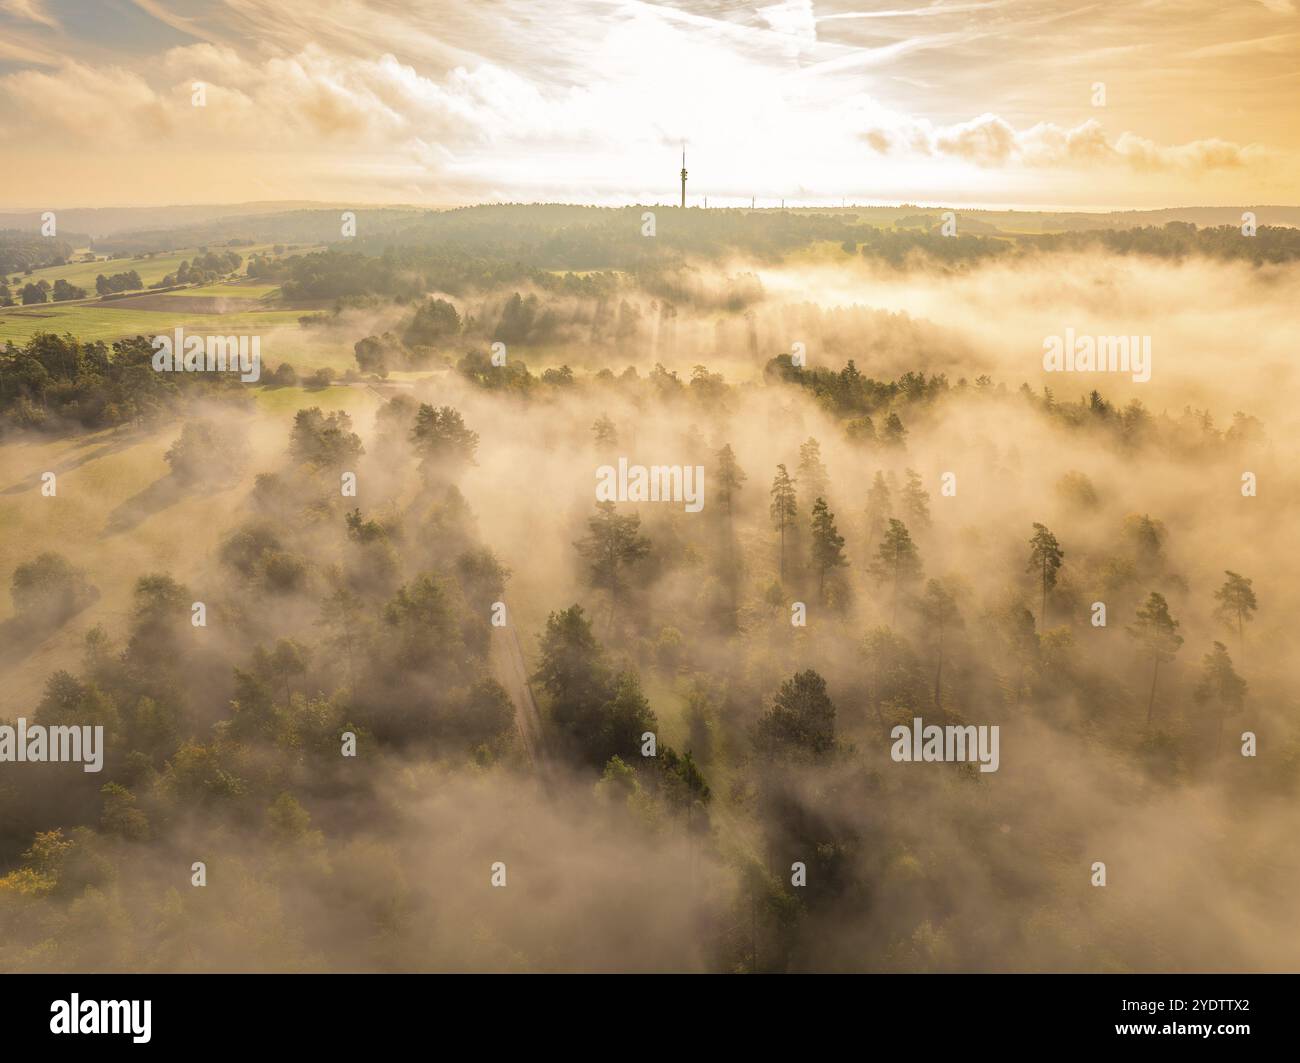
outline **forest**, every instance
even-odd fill
[[[266,217],[210,222],[204,245],[158,282],[241,303],[241,286],[267,290],[263,377],[154,371],[152,333],[93,338],[44,332],[0,339],[0,567],[12,600],[0,611],[0,725],[103,726],[104,766],[0,763],[0,969],[10,971],[1154,971],[1287,969],[1297,944],[1296,783],[1300,759],[1294,449],[1289,326],[1300,290],[1297,229],[1167,225],[1022,234],[942,235],[939,216],[885,228],[844,213],[504,206],[401,214],[379,232],[341,241]],[[1042,339],[1065,328],[1152,337],[1152,378],[1043,372]],[[914,723],[1000,734],[996,766],[891,756],[893,731]],[[601,468],[698,468],[703,505],[602,496]],[[182,294],[155,295],[151,320],[188,327]],[[143,262],[132,257],[103,270],[105,287]]]

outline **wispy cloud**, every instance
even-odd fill
[[[35,23],[53,29],[60,29],[60,24],[54,16],[50,14],[44,0],[0,0],[0,11],[20,21]]]
[[[20,3],[30,34],[8,38],[8,73],[0,76],[0,138],[43,157],[183,145],[195,168],[206,158],[226,160],[221,188],[240,182],[331,183],[419,200],[454,186],[459,197],[654,199],[672,184],[663,177],[667,149],[685,139],[692,149],[693,187],[724,200],[790,194],[927,200],[1061,194],[1073,184],[1088,201],[1145,202],[1164,193],[1158,174],[1176,171],[1198,181],[1197,200],[1296,198],[1294,161],[1300,152],[1284,53],[1297,34],[1279,31],[1278,13],[1258,4],[1225,12],[1210,0],[1185,0],[1176,19],[1154,4],[1125,9],[1007,0],[892,5],[870,12],[858,4],[788,0],[742,8],[703,0],[560,0],[543,8],[518,0],[473,5],[377,0],[187,0],[133,0],[169,42],[150,53],[113,51],[93,17],[56,30],[31,19],[47,11],[30,0],[0,0],[11,21]],[[1088,99],[1094,81],[1109,85],[1109,105],[1097,109]],[[207,86],[207,107],[190,106],[193,82]],[[61,54],[40,47],[39,38],[57,32]],[[178,34],[196,43],[172,48]]]

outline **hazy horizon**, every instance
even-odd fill
[[[139,210],[177,208],[219,208],[249,206],[281,206],[291,209],[402,209],[444,211],[499,206],[588,206],[593,207],[676,206],[671,193],[657,199],[631,199],[599,203],[581,200],[489,200],[426,204],[395,200],[366,202],[358,200],[295,200],[291,199],[132,203],[122,202],[97,204],[48,202],[36,204],[0,204],[0,214],[35,213],[46,210]],[[1097,215],[1187,210],[1236,209],[1300,209],[1300,200],[1294,203],[1233,202],[1229,203],[1165,203],[1151,206],[1039,204],[985,202],[963,203],[953,200],[850,200],[843,203],[787,200],[783,208],[780,202],[758,202],[752,208],[749,200],[708,204],[707,209],[774,210],[898,209],[908,207],[931,209],[958,207],[967,212],[1070,213]],[[688,208],[706,209],[700,194],[701,202],[688,202]]]

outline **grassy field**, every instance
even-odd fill
[[[260,336],[263,364],[268,372],[287,362],[302,375],[327,366],[339,374],[356,367],[353,347],[357,337],[321,330],[303,330],[297,321],[307,310],[274,308],[222,314],[184,314],[171,310],[162,311],[111,308],[100,302],[78,304],[53,304],[0,310],[0,346],[10,340],[21,344],[40,332],[69,333],[83,341],[111,341],[137,335],[152,336],[169,333],[178,326],[195,333],[235,334],[246,333]],[[274,286],[212,286],[193,290],[193,294],[210,297],[225,294],[239,298],[259,298],[275,290]]]
[[[21,283],[34,283],[42,278],[52,285],[58,279],[63,279],[74,285],[84,288],[93,295],[96,276],[102,273],[106,276],[136,270],[146,286],[159,281],[166,275],[175,271],[183,260],[191,260],[198,253],[196,247],[171,253],[157,255],[151,258],[136,258],[89,262],[76,262],[35,270],[30,276],[22,275]]]
[[[138,335],[152,336],[170,331],[178,325],[197,332],[231,333],[244,332],[263,334],[278,328],[292,328],[296,333],[301,310],[273,310],[217,315],[189,315],[182,317],[170,312],[110,308],[103,303],[92,302],[69,305],[52,303],[0,310],[0,345],[9,339],[21,344],[39,332],[70,333],[82,341],[111,340]]]
[[[118,636],[124,625],[135,580],[145,572],[168,571],[201,594],[207,559],[226,527],[231,507],[248,485],[188,493],[126,533],[110,534],[106,523],[133,499],[146,498],[150,488],[168,473],[163,455],[179,430],[174,424],[153,432],[104,432],[86,437],[6,443],[0,450],[0,523],[8,532],[0,539],[0,571],[7,582],[15,567],[46,550],[56,550],[85,568],[101,596],[97,601],[29,649],[6,661],[4,690],[0,692],[0,718],[31,712],[49,675],[59,668],[77,668],[86,632],[98,622]],[[57,496],[42,497],[38,479],[43,470],[57,475]],[[0,605],[0,620],[13,615],[8,594]]]
[[[294,311],[294,327],[278,329],[273,336],[264,336],[262,346],[264,364],[274,368],[284,362],[291,363],[300,374],[328,366],[339,376],[350,368],[356,369],[356,362],[353,347],[357,337],[339,337],[332,334],[323,336],[315,330],[305,330],[297,326],[296,319],[305,311]]]
[[[332,385],[324,388],[312,389],[300,387],[268,388],[258,388],[256,392],[256,402],[259,409],[268,413],[293,415],[300,409],[319,407],[324,411],[345,410],[355,418],[378,405],[379,397],[366,388],[340,385]]]
[[[167,274],[175,272],[183,261],[192,261],[200,251],[196,246],[147,257],[139,257],[89,262],[72,262],[59,266],[53,266],[33,271],[30,276],[23,275],[21,283],[34,283],[42,278],[52,285],[56,279],[63,279],[94,294],[95,278],[100,274],[108,276],[133,270],[137,271],[146,287],[163,279]],[[209,250],[233,250],[247,260],[251,254],[270,251],[273,244],[234,248],[209,247]],[[311,249],[300,249],[296,254]]]
[[[269,302],[273,301],[278,295],[280,288],[279,284],[261,283],[247,283],[230,281],[190,288],[182,288],[167,294],[188,297],[199,297],[226,296],[243,299],[259,299]]]

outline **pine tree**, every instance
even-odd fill
[[[998,618],[1009,648],[1016,663],[1017,671],[1014,690],[1014,706],[1020,705],[1025,683],[1025,672],[1031,667],[1040,650],[1040,640],[1034,629],[1034,619],[1031,612],[1019,600],[1013,600],[1003,609]]]
[[[825,587],[827,573],[837,568],[847,566],[848,563],[843,554],[844,538],[838,534],[834,522],[834,517],[823,498],[818,497],[814,504],[812,518],[812,538],[811,551],[813,563],[817,569],[819,580],[819,597],[823,604],[826,600]]]
[[[626,588],[625,570],[649,553],[650,541],[639,533],[640,516],[636,514],[618,515],[614,502],[598,502],[597,515],[588,520],[589,535],[575,544],[579,552],[589,563],[589,584],[608,593],[610,602],[609,624],[612,628],[619,603]]]
[[[1198,704],[1217,707],[1216,720],[1215,753],[1217,757],[1221,749],[1223,725],[1226,717],[1240,712],[1244,703],[1247,684],[1235,671],[1225,646],[1215,640],[1213,651],[1203,657],[1203,671],[1194,693],[1194,698]]]
[[[606,414],[602,413],[592,425],[592,430],[595,442],[598,448],[602,448],[618,445],[618,435],[616,427],[612,421]]]
[[[1124,521],[1124,531],[1132,546],[1135,562],[1144,575],[1159,571],[1163,566],[1163,546],[1166,536],[1166,530],[1163,523],[1145,514],[1130,514]]]
[[[332,633],[327,642],[328,646],[344,648],[348,671],[349,683],[354,701],[357,695],[354,651],[359,640],[359,630],[363,621],[364,611],[361,599],[345,587],[338,587],[322,604],[319,623],[326,626]]]
[[[914,527],[929,528],[931,521],[929,506],[929,494],[922,488],[922,479],[918,473],[909,468],[905,470],[907,481],[903,489],[903,505],[906,516]]]
[[[717,476],[718,488],[718,496],[724,506],[729,526],[732,518],[735,497],[747,477],[738,464],[731,446],[727,443],[717,453],[718,472]]]
[[[789,477],[785,465],[780,464],[770,492],[772,497],[770,512],[773,523],[780,535],[780,558],[779,565],[780,579],[784,584],[785,576],[785,538],[786,528],[792,525],[797,515],[797,506],[794,480]]]
[[[867,494],[866,515],[866,527],[868,543],[873,545],[883,532],[892,513],[891,494],[881,471],[877,470]]]
[[[591,621],[587,619],[581,606],[574,605],[567,609],[549,616],[540,643],[539,665],[531,680],[540,684],[552,701],[552,709],[557,722],[566,725],[579,715],[591,711],[608,697],[611,677],[605,662],[603,652],[593,633]]]
[[[1153,674],[1148,706],[1147,725],[1151,723],[1159,666],[1163,662],[1171,661],[1185,639],[1176,633],[1180,623],[1171,617],[1166,600],[1159,592],[1152,591],[1146,603],[1137,610],[1137,623],[1129,627],[1129,632],[1153,659]]]
[[[1252,620],[1257,607],[1257,601],[1253,588],[1253,581],[1229,570],[1225,570],[1225,574],[1228,578],[1214,596],[1219,603],[1214,612],[1214,617],[1230,628],[1235,628],[1239,638],[1239,655],[1244,662],[1244,624]]]
[[[286,696],[286,706],[290,705],[292,696],[290,681],[291,677],[306,673],[311,651],[303,644],[293,639],[279,638],[269,658],[270,668],[283,680]]]
[[[887,530],[878,550],[876,559],[869,568],[872,573],[880,582],[891,581],[893,586],[893,601],[891,626],[896,626],[900,588],[903,584],[913,582],[920,577],[921,565],[919,554],[904,523],[892,517]]]
[[[737,623],[741,579],[733,527],[733,520],[736,498],[747,476],[739,466],[731,446],[727,443],[716,453],[718,492],[725,515],[724,543],[725,557],[720,574],[720,582],[728,602],[727,612],[723,621],[729,629],[734,629]]]
[[[429,468],[440,466],[452,471],[458,470],[463,466],[475,464],[474,456],[479,443],[479,435],[467,427],[461,414],[451,406],[434,407],[429,404],[421,404],[417,411],[414,426],[410,433],[410,438],[416,449],[423,457],[422,467]]]
[[[828,472],[821,459],[820,446],[815,438],[811,437],[800,446],[800,458],[797,473],[797,482],[803,485],[805,497],[822,498],[828,494],[829,482]]]
[[[906,441],[907,431],[901,420],[896,413],[890,412],[880,433],[881,441],[887,446],[900,448],[904,446]]]
[[[941,701],[941,678],[944,659],[944,646],[945,634],[948,629],[962,626],[963,622],[953,597],[938,580],[931,579],[927,583],[921,605],[922,614],[928,627],[935,632],[936,639],[937,659],[934,688],[934,705],[939,708]]]
[[[826,681],[819,673],[810,669],[796,674],[790,679],[783,682],[773,702],[772,708],[760,719],[757,730],[760,741],[771,751],[782,749],[820,756],[834,749],[836,710],[826,691]]]
[[[1056,585],[1057,573],[1063,561],[1064,553],[1054,535],[1042,523],[1034,523],[1035,533],[1030,541],[1031,551],[1027,571],[1039,573],[1041,582],[1042,604],[1040,615],[1040,632],[1046,632],[1046,604],[1048,591]]]

